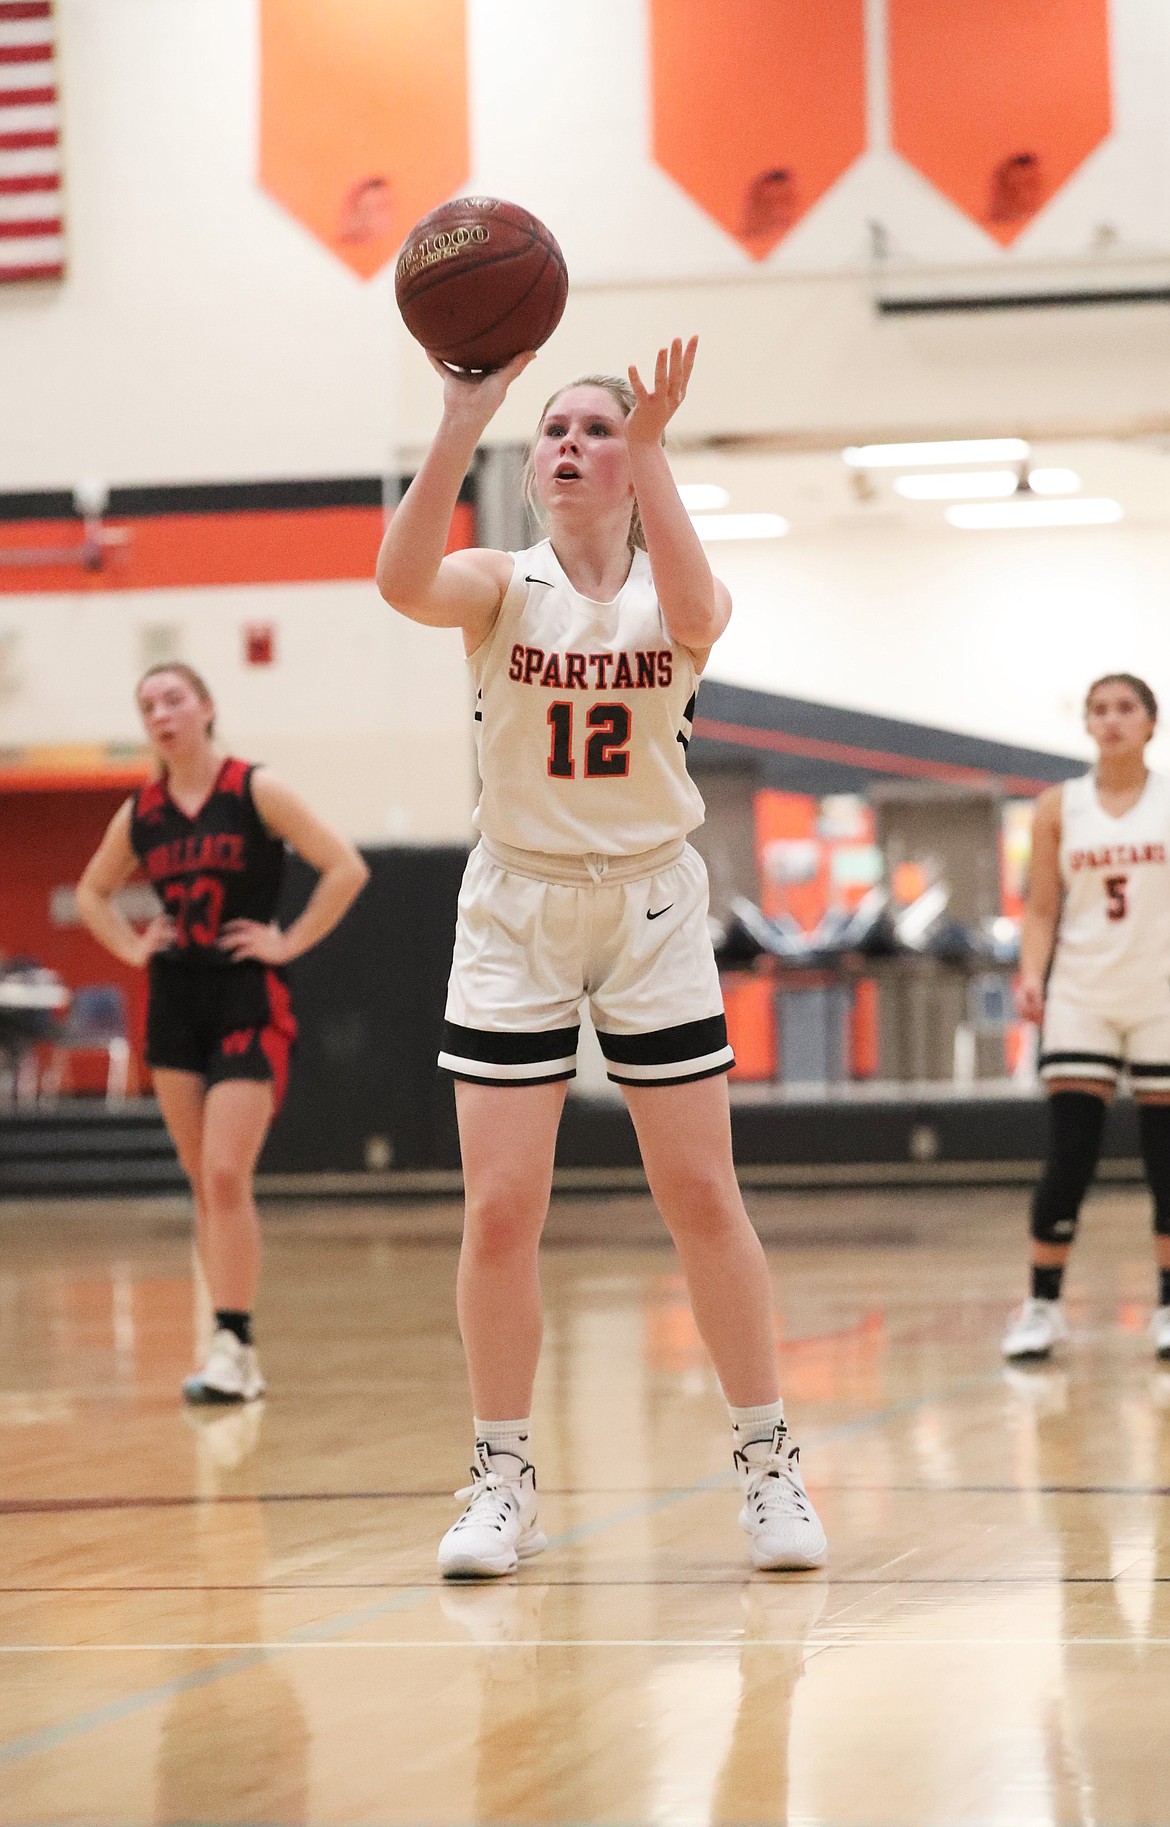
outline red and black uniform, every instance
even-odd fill
[[[134,796],[130,832],[131,847],[176,929],[175,944],[151,958],[146,1060],[151,1066],[199,1073],[209,1085],[233,1078],[272,1082],[278,1106],[283,1095],[296,1028],[284,971],[251,959],[237,962],[218,943],[225,924],[240,917],[267,925],[275,915],[284,867],[284,844],[264,827],[252,796],[253,765],[226,758],[207,799],[191,818],[171,799],[165,777],[143,786]]]

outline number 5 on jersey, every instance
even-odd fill
[[[584,743],[584,776],[588,778],[629,776],[628,746],[632,728],[632,713],[626,705],[618,703],[592,705],[585,719],[590,732]],[[552,778],[571,779],[577,774],[573,746],[573,702],[559,701],[550,704],[547,718],[551,731],[551,745],[547,771]]]

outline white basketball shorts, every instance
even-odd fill
[[[460,894],[457,929],[439,1065],[461,1080],[519,1086],[574,1077],[581,1002],[587,997],[610,1080],[627,1085],[670,1085],[726,1072],[734,1064],[708,925],[708,886],[704,862],[690,846],[670,847],[670,861],[637,879],[625,879],[639,859],[533,859],[482,840],[469,859]],[[582,878],[551,881],[520,872],[519,863]]]
[[[1133,1010],[1123,1019],[1116,1018],[1116,1012],[1101,1012],[1051,994],[1046,1002],[1039,1061],[1040,1076],[1045,1079],[1086,1078],[1116,1084],[1124,1068],[1135,1091],[1170,1091],[1170,1010],[1137,1017]]]

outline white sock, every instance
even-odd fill
[[[762,1442],[771,1442],[775,1427],[784,1425],[782,1400],[778,1399],[774,1402],[740,1408],[729,1405],[735,1450],[742,1451],[749,1445]]]
[[[476,1441],[485,1443],[491,1453],[508,1453],[516,1456],[526,1465],[529,1461],[528,1444],[531,1424],[529,1418],[514,1420],[485,1420],[475,1417],[474,1422]]]

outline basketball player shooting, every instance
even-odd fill
[[[715,578],[670,474],[663,433],[686,395],[698,339],[659,350],[652,384],[591,375],[557,390],[543,411],[529,457],[530,497],[548,522],[549,538],[518,554],[482,549],[443,554],[461,484],[484,432],[531,353],[479,378],[432,361],[443,382],[443,417],[420,469],[388,526],[376,572],[384,600],[414,622],[462,630],[473,681],[482,794],[474,820],[480,836],[463,880],[440,1063],[454,1078],[467,1202],[456,1299],[475,1412],[475,1451],[467,1507],[441,1541],[438,1566],[447,1577],[502,1576],[542,1549],[528,1420],[542,1332],[538,1246],[549,1203],[557,1129],[576,1057],[580,1004],[587,996],[610,1078],[623,1088],[652,1193],[678,1249],[696,1319],[727,1398],[751,1557],[757,1568],[810,1568],[826,1558],[825,1534],[808,1498],[779,1400],[772,1292],[765,1256],[743,1206],[734,1171],[726,1074],[733,1063],[709,932],[706,869],[685,838],[703,819],[703,803],[685,765],[698,678],[732,611],[728,590]]]

